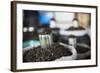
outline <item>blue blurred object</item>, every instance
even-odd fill
[[[49,26],[49,21],[51,20],[52,16],[50,13],[51,12],[44,11],[40,11],[39,14],[39,20],[42,25],[43,25]]]
[[[38,40],[30,40],[28,41],[24,41],[23,44],[23,48],[29,47],[33,47],[34,46],[35,47],[40,45],[40,41]]]

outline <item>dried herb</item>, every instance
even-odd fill
[[[67,49],[69,48],[65,48],[65,47],[60,45],[56,43],[53,43],[55,44],[51,44],[53,45],[48,48],[41,48],[40,46],[38,47],[34,47],[28,50],[23,53],[23,62],[37,62],[48,61],[52,61],[57,59],[63,56],[67,56],[73,54]]]

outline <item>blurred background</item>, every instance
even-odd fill
[[[90,28],[91,22],[90,24],[91,20],[90,22],[91,15],[88,13],[78,13],[66,12],[62,12],[46,11],[41,11],[27,10],[23,10],[23,48],[30,46],[32,46],[30,47],[38,45],[41,43],[37,40],[39,40],[38,35],[40,34],[38,33],[42,31],[42,29],[46,29],[47,32],[48,29],[52,30],[56,30],[57,33],[59,29],[60,30],[65,30],[72,26],[72,21],[75,17],[76,18],[79,20],[79,25],[84,28],[87,29],[88,32],[87,32],[89,35],[90,37]],[[50,21],[53,20],[57,23],[52,23],[51,25]],[[58,35],[57,35],[58,37],[60,36]]]

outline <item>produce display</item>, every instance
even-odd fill
[[[69,49],[56,43],[53,44],[52,45],[52,46],[47,47],[49,48],[41,48],[40,46],[36,47],[33,47],[23,53],[23,62],[38,62],[49,61],[53,61],[60,58],[64,56],[69,56],[73,54],[68,50]]]

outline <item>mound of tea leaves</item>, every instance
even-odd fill
[[[68,49],[68,48],[65,47],[55,43],[53,44],[51,44],[53,45],[48,48],[41,48],[40,46],[38,47],[34,47],[28,50],[23,53],[23,62],[35,62],[48,61],[52,61],[59,58],[63,56],[68,56],[72,54]]]

